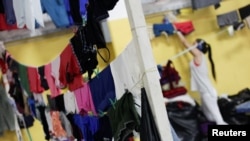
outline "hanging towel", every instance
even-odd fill
[[[214,8],[218,8],[218,4],[222,1],[220,0],[192,0],[192,8],[196,10],[199,9],[207,7],[213,5],[216,7]]]

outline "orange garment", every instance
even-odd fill
[[[52,125],[55,137],[67,137],[67,134],[65,130],[63,129],[62,124],[60,118],[60,113],[57,111],[51,111],[51,113]]]

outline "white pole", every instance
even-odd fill
[[[142,8],[141,0],[125,0],[125,3],[132,32],[133,37],[135,42],[137,46],[136,47],[140,61],[141,66],[140,66],[145,72],[144,78],[143,79],[143,83],[145,87],[149,101],[150,106],[152,110],[154,118],[160,134],[161,140],[162,141],[171,141],[173,140],[170,127],[166,109],[164,102],[160,84],[159,80],[160,78],[159,74],[157,70],[157,66],[154,60],[154,58],[152,52],[151,44],[148,36],[146,23]],[[150,72],[147,70],[152,70],[152,68],[156,68],[154,72]]]

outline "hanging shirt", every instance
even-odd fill
[[[40,0],[22,0],[24,1],[17,0],[13,0],[13,5],[14,11],[16,18],[17,26],[18,28],[22,28],[26,25],[27,28],[31,30],[35,30],[35,23],[37,22],[40,26],[44,27],[43,15],[42,11],[41,4]]]
[[[64,97],[64,102],[65,106],[66,114],[73,113],[79,113],[78,106],[77,108],[76,100],[75,96],[73,92],[68,91],[63,95]]]
[[[52,122],[52,126],[54,133],[55,137],[59,137],[59,138],[63,137],[67,137],[67,134],[65,130],[63,129],[61,120],[60,119],[60,113],[57,111],[51,111],[50,113]]]
[[[86,84],[82,87],[74,91],[75,97],[76,97],[76,101],[78,106],[78,108],[80,112],[81,113],[85,115],[86,115],[90,112],[92,112],[92,114],[96,115],[96,113],[92,98],[92,95],[90,90],[89,85],[88,83],[84,83]]]
[[[55,84],[57,88],[61,88],[60,84],[61,86],[61,84],[59,80],[59,75],[60,61],[60,56],[57,56],[51,63],[51,74],[55,82]]]
[[[50,93],[51,91],[51,96],[54,97],[58,96],[60,94],[60,90],[57,86],[56,88],[56,82],[54,78],[52,77],[51,72],[52,72],[51,67],[51,63],[50,63],[46,65],[45,66],[45,76],[49,87]]]
[[[98,117],[94,116],[84,116],[77,114],[73,117],[74,119],[74,123],[79,127],[84,138],[84,140],[89,141],[95,141],[94,139],[94,135],[97,131],[99,126],[98,121]]]
[[[105,111],[112,105],[110,101],[110,100],[114,101],[116,98],[115,94],[115,90],[114,81],[111,73],[110,66],[108,66],[97,75],[99,76],[97,76],[90,81],[89,82],[90,89],[91,91],[94,104],[95,108],[97,112],[102,111],[104,112]]]
[[[68,86],[68,89],[71,91],[73,91],[83,86],[83,78],[81,73],[80,68],[78,64],[78,61],[74,55],[70,44],[68,44],[61,54],[60,57],[60,66],[59,70],[60,74],[59,75],[59,79],[63,86],[66,87]]]
[[[194,61],[192,61],[190,62],[191,76],[191,90],[194,91],[198,91],[202,94],[206,94],[207,93],[211,95],[213,97],[217,97],[217,93],[211,82],[209,77],[207,65],[205,55],[202,55],[202,61],[199,66],[195,65]]]
[[[7,95],[3,86],[1,84],[0,86],[0,133],[2,133],[7,130],[14,131],[15,129],[15,117],[14,119],[15,114],[10,103],[9,102]]]
[[[30,87],[30,91],[34,93],[41,93],[45,90],[44,89],[41,85],[40,77],[38,71],[38,69],[33,67],[28,67],[27,70],[29,83]]]
[[[143,71],[141,70],[138,55],[134,41],[131,41],[124,50],[121,55],[118,56],[115,60],[111,62],[110,66],[114,82],[115,88],[115,92],[117,100],[118,100],[122,97],[125,92],[125,88],[126,89],[130,90],[133,95],[136,105],[136,109],[140,115],[141,112],[140,107],[141,103],[141,99],[140,94],[141,96],[141,90]]]
[[[65,7],[64,0],[41,0],[41,3],[42,7],[45,11],[51,18],[56,27],[60,28],[61,27],[68,27],[70,23],[69,22],[69,21]]]
[[[4,12],[6,17],[6,21],[8,25],[15,25],[16,24],[16,20],[13,7],[13,0],[2,0],[3,2],[4,8]]]
[[[24,88],[28,95],[30,96],[32,95],[32,91],[31,93],[30,88],[28,76],[28,71],[27,67],[21,64],[18,64],[18,74],[20,79],[20,83],[22,87],[23,88]]]

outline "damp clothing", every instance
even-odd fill
[[[222,1],[220,0],[192,0],[192,8],[196,10],[199,9],[207,7],[213,5],[218,6],[218,4]]]
[[[7,130],[12,131],[16,130],[15,129],[15,124],[14,120],[15,114],[11,105],[7,96],[6,91],[5,93],[5,89],[1,84],[0,86],[0,112],[1,110],[0,117],[0,135],[4,133],[3,132]]]
[[[92,97],[96,111],[97,112],[101,111],[105,111],[112,106],[110,100],[114,101],[116,98],[115,94],[115,90],[114,81],[111,73],[110,66],[107,66],[105,69],[89,82],[90,90],[92,94]]]
[[[241,20],[243,20],[249,16],[250,16],[250,4],[247,5],[240,8],[239,8],[238,12],[239,10],[239,14],[241,18]]]
[[[112,133],[113,136],[115,141],[123,141],[128,138],[128,134],[129,135],[134,132],[132,131],[134,130],[138,131],[139,130],[140,120],[139,116],[134,106],[134,104],[133,95],[129,92],[128,91],[114,104],[115,108],[113,108],[113,107],[108,110],[107,115],[109,117],[111,125]]]
[[[84,140],[89,141],[95,141],[94,138],[94,136],[97,131],[99,126],[98,121],[98,117],[94,116],[84,116],[77,114],[75,114],[73,118],[74,118],[74,122],[80,129],[83,136]]]
[[[14,11],[16,18],[17,27],[20,28],[24,28],[25,25],[29,30],[35,30],[36,24],[35,25],[36,21],[40,26],[44,27],[43,14],[40,0],[22,0],[24,1],[17,0],[13,0],[13,5]]]
[[[63,93],[65,107],[66,113],[66,114],[73,113],[79,113],[78,106],[77,108],[76,100],[75,96],[73,92],[67,91],[64,95]]]
[[[169,23],[165,24],[153,24],[153,30],[154,34],[156,37],[160,36],[162,32],[165,32],[170,35],[173,35],[175,30],[172,23]]]
[[[53,22],[57,28],[68,27],[70,25],[69,20],[67,16],[67,13],[65,7],[64,0],[41,0],[41,4],[44,12],[46,12],[51,18]]]
[[[142,85],[140,81],[142,80],[141,77],[143,76],[143,72],[141,68],[140,67],[140,60],[138,57],[138,53],[136,49],[137,47],[133,39],[127,46],[124,50],[122,54],[117,57],[114,61],[112,61],[110,65],[113,78],[115,86],[115,92],[117,101],[118,100],[122,97],[126,89],[130,90],[133,95],[134,101],[135,101],[136,109],[139,115],[141,114],[141,107],[140,109],[141,101],[141,85]]]
[[[62,84],[63,87],[69,87],[67,88],[71,91],[73,91],[83,86],[83,80],[82,75],[80,69],[80,68],[78,65],[77,58],[74,56],[73,51],[70,44],[69,43],[60,55],[60,66],[59,70],[60,74],[59,75],[59,79]]]
[[[89,86],[89,84],[87,83],[85,83],[84,86],[74,91],[74,93],[75,95],[78,108],[81,114],[86,115],[90,113],[90,112],[95,115],[96,115],[96,113],[93,101],[91,92]]]
[[[234,23],[238,23],[240,20],[238,14],[236,10],[232,11],[222,14],[218,15],[217,16],[217,22],[220,28],[221,27],[227,26],[229,25],[233,25]]]
[[[60,90],[57,86],[56,88],[56,81],[54,77],[53,77],[51,73],[52,73],[53,69],[52,71],[52,63],[48,63],[50,64],[45,65],[45,75],[49,88],[51,96],[51,97],[55,97],[59,95],[60,94]]]
[[[41,84],[40,77],[38,71],[38,69],[33,67],[27,67],[28,78],[30,86],[30,91],[34,93],[41,93],[45,90],[44,89]]]
[[[195,30],[193,25],[192,21],[186,21],[184,22],[177,22],[173,23],[177,30],[181,32],[184,36],[185,35],[189,34]]]

